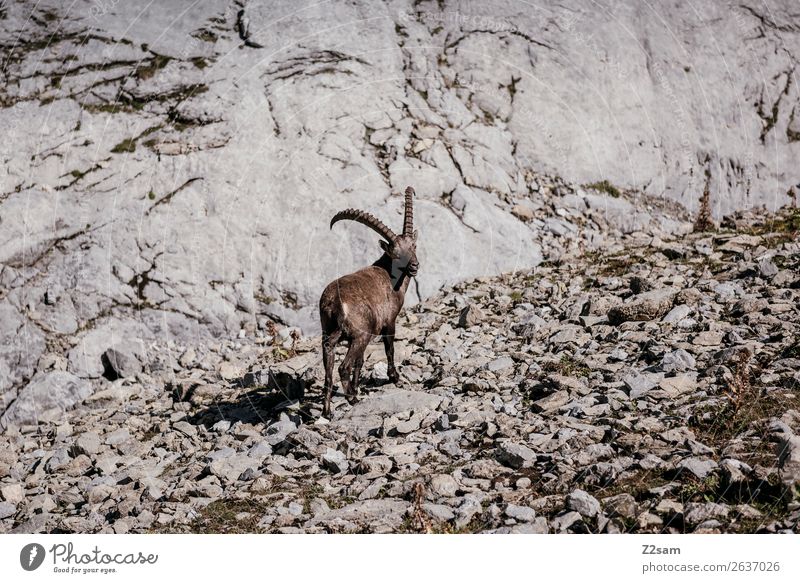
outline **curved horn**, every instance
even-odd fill
[[[410,235],[413,231],[413,197],[415,193],[414,189],[410,186],[405,189],[405,207],[404,218],[403,235]]]
[[[355,221],[369,227],[390,242],[394,242],[397,236],[393,231],[373,215],[364,211],[353,209],[346,209],[335,214],[330,223],[331,229],[337,221],[348,219]]]

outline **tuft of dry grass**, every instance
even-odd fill
[[[558,362],[545,362],[542,369],[548,372],[554,372],[563,376],[570,377],[588,377],[591,373],[591,369],[581,360],[569,355],[564,354]]]
[[[712,217],[710,202],[710,171],[707,167],[705,171],[706,180],[703,193],[700,200],[700,207],[693,226],[693,231],[697,233],[713,231],[715,228]]]
[[[238,500],[222,498],[212,502],[200,510],[197,517],[188,525],[155,526],[147,532],[164,534],[168,533],[189,532],[197,534],[241,534],[259,532],[258,524],[262,517],[270,508],[270,504],[264,501],[252,500]]]
[[[429,534],[433,533],[431,522],[429,518],[421,506],[424,499],[425,491],[424,485],[420,482],[419,482],[414,485],[414,498],[413,521],[414,526],[420,531]]]
[[[734,416],[738,414],[746,400],[749,401],[757,399],[758,395],[754,394],[753,388],[750,382],[750,362],[753,354],[748,350],[742,350],[738,354],[733,373],[733,377],[728,384],[726,391],[733,409]]]

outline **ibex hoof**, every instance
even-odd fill
[[[358,397],[355,395],[349,395],[351,396],[346,396],[346,399],[350,405],[355,405],[358,401]]]
[[[400,378],[399,374],[396,370],[392,370],[388,372],[388,377],[390,382],[396,384],[399,382]]]

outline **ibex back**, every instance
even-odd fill
[[[410,279],[416,275],[419,267],[416,255],[417,232],[413,230],[413,189],[409,186],[405,192],[404,224],[402,234],[398,235],[370,213],[353,209],[347,209],[336,214],[331,221],[331,228],[338,221],[347,219],[362,223],[377,232],[385,240],[379,241],[384,254],[370,266],[331,282],[325,289],[320,299],[320,312],[323,356],[325,371],[325,398],[323,415],[329,418],[333,384],[334,351],[338,342],[347,341],[350,347],[339,369],[340,377],[347,400],[352,404],[357,401],[359,376],[363,363],[363,356],[367,346],[378,335],[382,335],[388,363],[388,375],[391,382],[399,382],[399,377],[394,361],[395,321],[404,303],[404,298]]]

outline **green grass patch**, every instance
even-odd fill
[[[113,147],[111,151],[113,153],[130,153],[135,151],[136,147],[136,139],[131,138],[127,138]]]
[[[601,181],[587,184],[583,185],[584,188],[591,189],[595,190],[599,192],[604,193],[614,198],[618,198],[622,195],[621,191],[607,180],[603,180]]]

